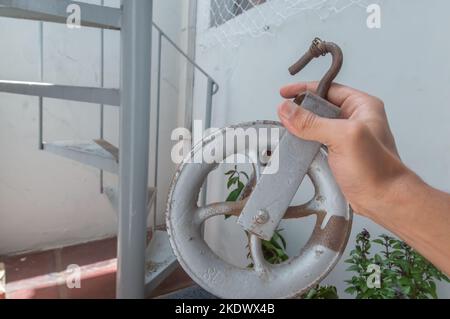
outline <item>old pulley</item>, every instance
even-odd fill
[[[337,184],[328,165],[326,148],[315,142],[302,140],[290,134],[278,122],[259,121],[222,129],[203,139],[185,159],[176,172],[169,195],[166,221],[172,247],[183,269],[202,287],[216,296],[224,298],[293,298],[301,296],[321,281],[335,266],[345,248],[351,229],[352,211]],[[253,177],[244,190],[241,199],[236,202],[220,202],[207,205],[199,205],[199,195],[209,173],[216,169],[220,163],[237,154],[249,159],[254,167]],[[237,222],[249,235],[249,247],[252,264],[251,268],[240,268],[219,257],[208,245],[203,236],[203,224],[209,219],[219,215],[239,215]],[[290,70],[292,75],[298,73],[314,58],[331,53],[333,59],[331,67],[319,84],[317,93],[304,92],[294,100],[297,104],[323,117],[335,118],[339,116],[339,109],[326,100],[328,90],[341,67],[343,59],[341,49],[335,44],[315,39],[310,49]],[[280,264],[272,265],[264,259],[261,240],[270,240],[283,218],[298,218],[316,215],[316,222],[310,238],[296,256]],[[298,206],[290,205],[306,174],[314,185],[315,195],[308,203]],[[256,131],[258,143],[238,143],[232,147],[222,143],[229,138],[228,132],[233,129],[243,135],[250,129]],[[266,131],[274,129],[280,130],[276,138]],[[208,153],[208,162],[200,155]],[[268,162],[263,159],[268,153],[270,157]],[[221,148],[222,152],[212,151]]]

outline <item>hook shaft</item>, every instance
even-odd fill
[[[322,56],[324,56],[329,53],[332,55],[332,64],[330,68],[324,76],[320,82],[317,91],[317,95],[325,99],[327,98],[327,95],[333,81],[335,79],[341,68],[343,63],[343,55],[342,51],[339,46],[334,43],[330,42],[326,42],[316,38],[313,42],[309,50],[293,65],[289,69],[290,75],[295,75],[305,68],[313,59]]]

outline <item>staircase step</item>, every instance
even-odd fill
[[[61,85],[57,85],[49,83],[17,81],[12,81],[0,80],[0,92],[34,96],[40,96],[50,98],[68,100],[96,104],[100,104],[116,106],[120,106],[120,91],[117,89],[90,87],[85,87]]]
[[[154,289],[176,269],[178,265],[177,259],[173,253],[169,241],[169,237],[167,232],[158,230],[153,233],[152,239],[146,250],[146,274],[145,278],[146,288],[146,295],[150,295],[153,289]]]
[[[62,0],[0,0],[0,16],[15,18],[50,22],[66,24],[70,13],[68,13],[69,5],[75,4],[79,6],[80,10],[81,26],[118,30],[121,28],[121,10],[117,8],[106,7],[97,5],[84,3],[76,1]]]
[[[118,174],[118,158],[117,156],[118,152],[117,148],[105,141],[100,144],[96,141],[58,141],[60,142],[44,143],[44,150],[73,160],[111,173]],[[109,144],[108,149],[104,148],[105,143]]]

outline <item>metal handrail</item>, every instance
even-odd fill
[[[173,41],[155,22],[152,22],[153,26],[170,44],[182,55],[199,71],[203,74],[214,83],[215,87],[214,91],[214,95],[218,91],[219,87],[216,81],[200,66]]]
[[[212,114],[213,96],[219,91],[219,86],[215,80],[186,53],[155,23],[153,22],[153,26],[158,32],[158,58],[157,81],[157,108],[156,115],[157,119],[156,124],[156,145],[154,179],[154,187],[157,188],[158,184],[158,179],[159,161],[158,157],[159,145],[159,131],[160,125],[159,120],[160,116],[161,96],[161,72],[162,40],[163,38],[175,48],[190,64],[207,78],[205,120],[205,129],[210,128],[212,123]],[[155,197],[154,206],[154,218],[156,218],[157,201],[157,197]],[[154,221],[154,225],[156,225],[156,221]]]

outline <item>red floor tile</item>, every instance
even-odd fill
[[[45,252],[41,252],[33,253],[17,256],[10,257],[0,258],[0,262],[5,263],[6,273],[6,281],[7,283],[44,275],[55,271],[54,255],[54,251],[47,251]]]
[[[89,265],[116,258],[117,254],[117,240],[114,238],[88,243],[89,244],[84,244],[62,248],[59,253],[60,255],[56,257],[56,269],[58,272],[66,270],[69,265],[75,264],[81,266]]]

